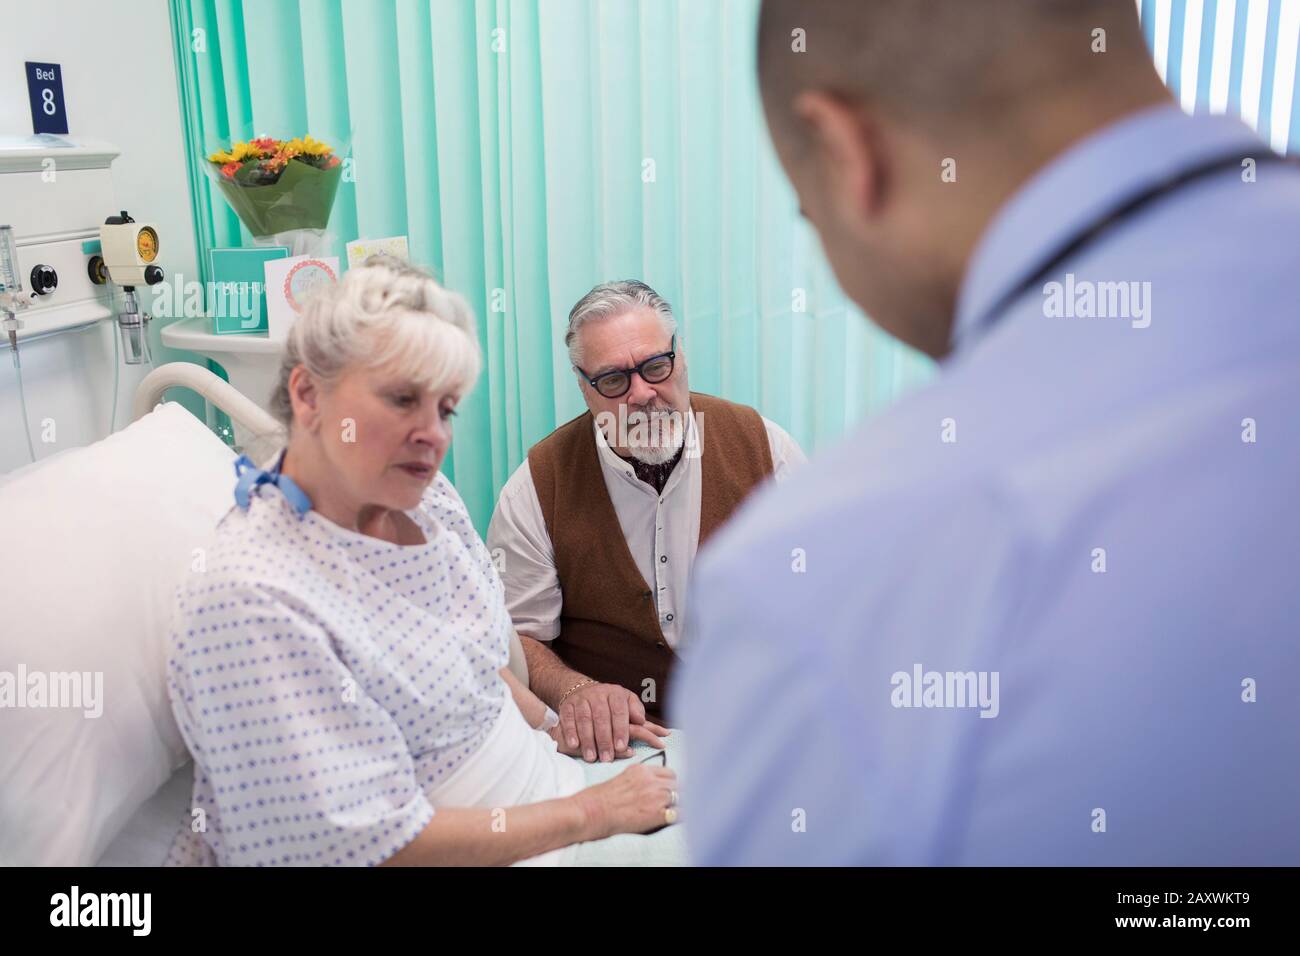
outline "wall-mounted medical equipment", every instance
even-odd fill
[[[123,209],[119,216],[110,216],[100,228],[101,253],[90,256],[86,272],[93,283],[103,285],[110,282],[122,288],[124,304],[117,316],[124,358],[128,364],[151,363],[147,334],[148,313],[141,314],[135,290],[138,285],[155,285],[164,279],[163,270],[155,263],[159,250],[158,228],[151,224],[137,222]]]
[[[106,144],[51,135],[13,137],[0,135],[0,222],[12,226],[14,272],[23,282],[26,306],[17,335],[18,344],[57,332],[74,330],[113,317],[105,290],[91,282],[86,270],[89,257],[100,252],[100,228],[106,216],[117,210],[111,165],[119,150]]]
[[[136,288],[151,286],[164,278],[159,260],[162,244],[158,227],[118,213],[111,165],[120,152],[107,144],[50,134],[11,136],[0,134],[0,224],[9,224],[0,243],[0,328],[0,347],[12,353],[16,369],[23,367],[18,355],[31,343],[53,336],[78,335],[75,353],[88,359],[105,344],[112,351],[113,391],[109,397],[82,377],[69,378],[72,391],[92,389],[93,393],[80,396],[62,393],[59,408],[93,410],[103,406],[109,432],[116,428],[118,380],[122,364],[149,363],[148,315],[136,298]],[[113,319],[120,329],[108,338],[90,331]],[[69,354],[70,345],[49,344],[39,355]],[[48,390],[50,369],[42,365],[42,386]],[[114,291],[126,300],[120,309],[114,307]],[[25,402],[21,376],[17,375],[18,397]],[[24,410],[24,420],[29,433],[32,426]],[[48,413],[33,408],[42,419]]]

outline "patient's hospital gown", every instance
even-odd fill
[[[345,530],[310,510],[300,518],[275,486],[261,486],[246,511],[233,509],[218,526],[217,538],[179,592],[168,668],[173,710],[195,762],[192,832],[173,849],[173,860],[227,864],[363,865],[380,863],[414,839],[435,812],[427,796],[480,746],[509,695],[498,673],[508,660],[511,623],[491,559],[453,486],[439,473],[411,515],[425,533],[425,545],[402,546]]]

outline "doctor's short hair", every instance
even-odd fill
[[[271,403],[272,414],[287,427],[292,426],[293,412],[289,394],[289,377],[299,364],[327,389],[351,368],[392,368],[394,376],[437,394],[453,388],[463,394],[472,389],[482,368],[482,354],[471,309],[464,297],[443,287],[429,273],[390,256],[378,255],[347,271],[339,282],[313,293],[290,331]]]
[[[799,93],[814,88],[851,103],[870,104],[949,143],[958,132],[986,138],[1010,117],[1068,85],[1099,80],[1122,86],[1129,74],[1118,69],[1122,65],[1152,68],[1134,0],[762,0],[757,36],[757,63],[760,87],[769,122],[794,143],[803,142],[807,131],[791,108]],[[1105,56],[1092,51],[1098,28],[1105,35]]]
[[[571,365],[582,366],[582,357],[578,342],[578,331],[588,322],[621,314],[635,309],[650,308],[658,315],[667,336],[677,335],[677,322],[668,302],[644,282],[629,279],[598,284],[582,297],[570,310],[565,340]]]

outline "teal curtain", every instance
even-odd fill
[[[646,280],[672,302],[684,333],[692,387],[756,406],[810,450],[932,375],[932,363],[871,327],[839,291],[770,149],[757,95],[753,57],[758,0],[213,0],[172,0],[201,261],[210,247],[245,244],[250,239],[200,169],[206,149],[222,138],[258,133],[351,136],[356,180],[341,187],[331,225],[339,246],[358,237],[409,236],[412,257],[473,303],[486,356],[485,375],[462,409],[448,470],[483,532],[499,490],[531,445],[584,408],[561,341],[568,310],[599,280],[634,277]]]
[[[201,262],[209,248],[247,243],[238,221],[201,171],[205,150],[221,139],[260,132],[351,138],[356,181],[342,184],[331,223],[340,256],[347,240],[406,234],[414,259],[471,300],[486,354],[485,375],[463,407],[448,469],[481,532],[500,488],[532,444],[583,408],[561,341],[568,309],[593,283],[613,278],[641,277],[670,299],[683,325],[693,387],[756,406],[811,450],[933,375],[932,364],[867,323],[839,291],[772,155],[759,107],[753,59],[756,0],[171,0]],[[1135,0],[1157,67],[1187,110],[1239,112],[1281,152],[1300,144],[1296,65],[1300,0]]]

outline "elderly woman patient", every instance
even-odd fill
[[[179,593],[169,664],[172,707],[195,762],[194,824],[173,847],[172,862],[316,865],[684,862],[677,814],[676,774],[654,750],[635,743],[625,770],[611,764],[589,767],[559,752],[549,710],[506,670],[512,633],[502,585],[457,493],[439,470],[449,447],[455,406],[477,379],[481,358],[468,305],[424,273],[392,260],[370,260],[312,301],[290,333],[274,406],[288,428],[287,447],[261,469],[241,458],[232,511],[221,521],[201,571],[193,571]]]

